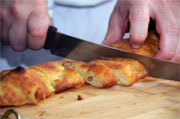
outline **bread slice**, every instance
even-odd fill
[[[131,67],[135,70],[137,74],[139,79],[141,79],[147,76],[148,74],[146,71],[145,67],[139,62],[136,60],[128,58],[115,57],[113,58],[101,58],[104,60],[116,61],[116,62],[121,64],[126,63],[130,65],[131,65]]]
[[[79,87],[85,84],[85,82],[82,76],[77,72],[73,69],[69,68],[67,68],[63,71],[63,75],[62,77],[57,79],[53,82],[53,86],[55,89],[55,93],[58,93],[63,91],[64,90],[74,87]]]
[[[68,62],[64,62],[62,65],[66,68],[70,68],[73,69],[79,73],[83,78],[85,77],[85,73],[86,73],[88,69],[85,62],[79,61],[66,61]]]
[[[50,89],[53,93],[55,90],[52,84],[53,84],[56,79],[61,79],[63,76],[65,68],[61,65],[63,64],[58,64],[55,62],[45,62],[45,63],[33,66],[28,67],[28,69],[31,69],[32,70],[36,73],[38,73],[45,76],[46,78],[43,79],[44,82],[46,82],[44,83],[48,85],[49,91]]]
[[[85,80],[85,82],[93,86],[101,88],[106,87],[110,87],[117,84],[117,80],[114,75],[112,71],[106,66],[102,64],[98,63],[91,63],[85,64],[84,62],[74,61],[69,61],[71,62],[66,62],[63,64],[65,67],[72,68],[74,69],[82,75]]]
[[[110,68],[116,77],[117,81],[117,84],[124,86],[129,86],[133,84],[134,82],[138,80],[138,78],[137,74],[133,68],[127,63],[119,63],[115,61],[111,60],[96,59],[96,60],[91,61],[91,62],[104,64],[105,65]]]
[[[49,88],[50,86],[53,90],[53,92],[58,93],[64,90],[74,87],[82,86],[84,84],[84,80],[79,73],[72,69],[68,68],[64,68],[64,66],[62,64],[68,60],[59,60],[61,61],[47,62],[33,67],[29,67],[35,69],[37,70],[35,71],[39,71],[43,73],[48,79],[46,83],[47,84],[49,84]]]
[[[114,74],[111,70],[111,69],[106,66],[106,65],[99,63],[94,63],[92,62],[91,64],[91,62],[87,64],[88,70],[86,76],[85,75],[86,79],[85,77],[86,82],[96,87],[109,87],[113,86],[117,84],[117,80]]]

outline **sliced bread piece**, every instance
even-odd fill
[[[54,92],[55,90],[52,84],[53,84],[53,83],[56,79],[60,79],[62,78],[64,73],[63,70],[64,72],[64,68],[63,66],[58,64],[55,62],[45,62],[45,63],[33,66],[28,67],[29,71],[30,69],[37,73],[45,76],[47,78],[44,78],[44,80],[48,86],[51,91]]]
[[[102,64],[98,63],[91,63],[85,64],[84,62],[76,61],[68,61],[70,62],[65,62],[63,65],[66,67],[72,68],[74,69],[82,75],[85,80],[85,82],[93,86],[101,88],[106,87],[110,87],[117,84],[117,80],[114,75],[112,71],[106,66]]]
[[[69,68],[67,68],[63,71],[63,75],[62,77],[57,79],[53,82],[53,86],[55,89],[55,93],[58,93],[64,90],[74,87],[79,87],[85,84],[85,82],[82,76],[77,72],[73,69]]]
[[[138,78],[142,79],[143,78],[147,76],[148,74],[146,71],[145,67],[139,62],[136,60],[128,58],[115,57],[113,58],[101,58],[104,60],[111,60],[112,62],[112,60],[117,62],[118,63],[122,63],[120,64],[125,63],[126,63],[132,66],[133,69],[137,72]]]
[[[61,64],[63,63],[67,61],[68,60],[59,60],[61,61],[48,62],[32,67],[31,68],[36,70],[37,72],[39,71],[43,73],[48,79],[47,81],[50,81],[47,83],[45,83],[51,85],[51,86],[53,89],[55,93],[57,93],[70,88],[74,87],[78,87],[84,84],[85,82],[81,75],[73,69],[67,68],[66,68]]]
[[[125,86],[129,86],[133,84],[134,82],[138,80],[138,77],[136,72],[132,69],[131,65],[130,65],[126,63],[116,63],[118,62],[111,60],[113,61],[109,60],[97,59],[90,62],[105,64],[103,65],[105,65],[110,68],[116,77],[117,81],[117,84],[120,85]]]

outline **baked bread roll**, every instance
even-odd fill
[[[82,75],[85,80],[85,82],[93,86],[101,88],[108,87],[110,87],[117,84],[117,80],[114,75],[112,71],[106,66],[100,63],[91,63],[85,64],[84,62],[74,61],[69,61],[71,62],[66,62],[63,64],[65,67],[72,68],[74,69]]]
[[[139,62],[136,60],[128,58],[114,57],[116,58],[106,58],[104,57],[101,59],[106,60],[114,61],[121,64],[122,64],[126,63],[130,65],[131,65],[131,66],[135,71],[137,74],[139,79],[141,79],[147,76],[148,74],[146,71],[145,67]]]
[[[99,59],[91,61],[91,62],[97,63],[101,63],[105,65],[109,68],[111,69],[111,70],[114,74],[117,80],[117,84],[123,86],[129,86],[133,84],[133,83],[139,79],[137,73],[132,67],[132,66],[125,62],[124,63],[120,63],[112,60],[107,60]]]
[[[149,33],[145,42],[141,47],[142,48],[136,49],[135,49],[131,47],[129,39],[125,39],[119,42],[117,42],[110,44],[110,46],[115,48],[122,49],[126,51],[132,52],[135,53],[146,56],[153,57],[155,56],[158,50],[159,42],[158,37],[154,32],[150,32],[152,33]]]
[[[0,78],[1,76],[0,83],[0,106],[18,106],[26,104],[36,104],[41,101],[45,99],[45,98],[54,94],[69,88],[74,87],[80,86],[84,84],[84,80],[75,70],[63,68],[62,64],[55,62],[47,62],[42,64],[25,68],[21,67],[17,67],[16,69],[11,70],[7,70],[0,73]]]

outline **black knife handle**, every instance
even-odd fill
[[[52,48],[54,43],[53,44],[53,39],[55,36],[55,34],[57,30],[57,28],[53,26],[49,26],[47,34],[46,41],[44,47],[46,49],[51,49]]]

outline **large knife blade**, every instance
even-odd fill
[[[162,78],[172,80],[180,81],[180,64],[178,63],[169,62],[167,61],[153,58],[144,56],[138,54],[132,53],[122,50],[106,46],[100,45],[86,41],[70,36],[61,33],[55,32],[58,30],[54,27],[50,26],[48,32],[46,42],[44,48],[46,49],[50,49],[51,53],[59,56],[69,58],[75,60],[89,61],[95,59],[103,57],[124,57],[136,59],[144,65],[149,73],[150,76],[158,78]]]

